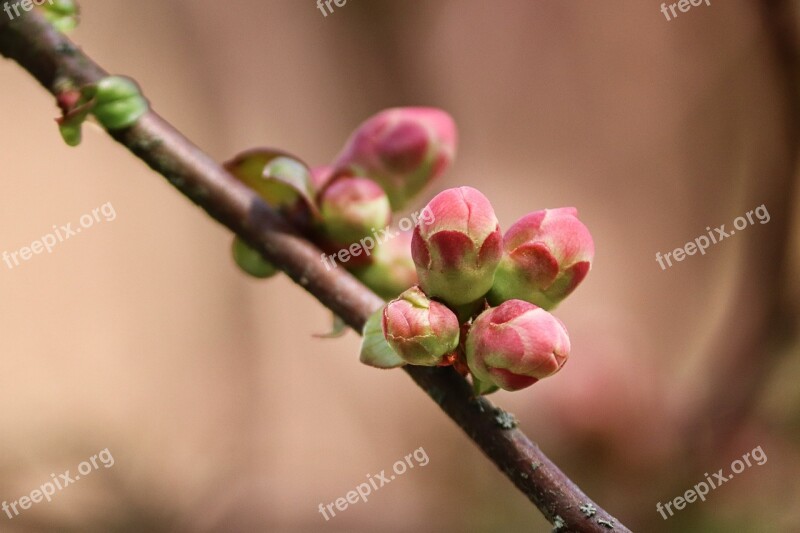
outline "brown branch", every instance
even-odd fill
[[[135,126],[110,134],[215,219],[243,238],[359,333],[369,315],[382,305],[383,301],[343,269],[326,270],[319,259],[322,252],[294,231],[251,190],[231,176],[218,164],[154,112],[149,112]],[[630,531],[593,502],[520,431],[511,417],[482,398],[475,398],[465,380],[450,368],[428,368],[411,366],[405,370],[467,434],[560,531],[599,532]],[[79,85],[95,82],[107,74],[68,39],[50,27],[38,14],[31,12],[11,22],[0,17],[0,53],[18,63],[52,93],[65,81]],[[581,507],[597,511],[583,513]]]

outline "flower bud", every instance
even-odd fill
[[[388,303],[384,309],[382,327],[386,341],[403,360],[410,364],[426,366],[435,366],[443,362],[445,356],[457,348],[459,339],[459,323],[454,313],[444,305],[428,298],[419,288],[415,286],[405,291],[396,299]]]
[[[474,376],[483,382],[489,382],[509,391],[520,390],[558,371],[567,360],[571,348],[567,332],[562,322],[543,309],[522,300],[510,300],[497,307],[486,310],[475,319],[467,336],[466,345],[467,364]]]
[[[234,259],[237,264],[243,271],[252,276],[258,278],[268,278],[274,275],[278,272],[277,268],[263,258],[259,252],[249,246],[243,241],[237,237],[233,241],[232,251]]]
[[[75,0],[50,0],[47,2],[33,2],[42,9],[45,17],[57,30],[65,33],[76,28],[78,24],[79,9]]]
[[[129,78],[118,76],[109,76],[96,83],[97,89],[93,113],[103,127],[109,130],[123,129],[133,125],[149,110],[149,104],[142,94],[137,84]]]
[[[321,192],[319,201],[324,235],[332,242],[344,245],[354,243],[367,236],[375,228],[383,228],[388,225],[391,219],[391,210],[386,194],[376,183],[366,178],[350,177],[343,177],[335,180]]]
[[[450,115],[440,109],[407,107],[388,109],[370,118],[356,129],[333,165],[335,174],[367,176],[377,182],[386,192],[394,210],[399,210],[428,183],[443,173],[450,165],[455,155],[457,133],[455,125]]]
[[[495,304],[511,299],[521,299],[550,310],[573,291],[589,272],[594,254],[594,245],[590,232],[578,218],[576,209],[570,207],[533,212],[523,217],[508,229],[504,237],[504,253],[496,274],[489,300]]]
[[[410,287],[416,284],[418,280],[415,266],[410,254],[411,232],[402,232],[392,239],[380,243],[372,250],[365,250],[365,252],[371,252],[372,262],[366,265],[358,267],[352,270],[353,274],[366,285],[384,299],[394,298]]]
[[[417,269],[420,287],[430,296],[440,298],[451,305],[457,306],[474,302],[486,294],[492,286],[495,271],[502,254],[502,239],[500,229],[492,206],[483,194],[470,186],[445,190],[434,197],[425,209],[432,216],[419,219],[412,240],[412,256]]]
[[[129,78],[118,76],[108,76],[95,83],[76,88],[68,81],[57,82],[56,100],[63,114],[57,120],[62,137],[69,146],[78,146],[82,138],[82,125],[92,112],[100,124],[108,130],[123,129],[134,125],[149,109],[149,104],[141,93],[137,84]]]

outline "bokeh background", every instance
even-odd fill
[[[556,312],[570,330],[574,352],[562,373],[521,392],[496,394],[492,400],[516,414],[524,430],[591,496],[635,531],[788,532],[800,530],[800,419],[798,323],[797,92],[775,22],[794,24],[795,18],[770,17],[766,1],[728,0],[694,8],[668,23],[656,1],[535,0],[351,0],[324,18],[312,0],[155,1],[83,0],[82,24],[73,37],[101,66],[137,78],[156,109],[221,162],[244,148],[264,145],[284,148],[317,165],[330,161],[355,125],[384,107],[433,104],[451,112],[462,135],[455,167],[424,196],[458,184],[477,187],[492,200],[504,228],[532,209],[575,205],[594,236],[598,253],[589,278]],[[541,515],[402,372],[371,369],[358,363],[358,336],[321,340],[331,317],[312,297],[283,277],[257,283],[238,272],[229,255],[231,235],[96,128],[87,131],[79,149],[67,148],[58,137],[53,99],[15,64],[0,60],[0,250],[12,251],[110,201],[118,215],[12,270],[0,263],[0,500],[12,501],[107,447],[116,461],[11,521],[0,514],[0,531],[357,532],[501,532],[550,531]],[[316,510],[421,446],[431,460],[326,522]],[[654,253],[665,253],[764,203],[772,218],[664,271]],[[655,505],[672,499],[759,445],[768,458],[664,522]]]

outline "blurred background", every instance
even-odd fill
[[[221,162],[251,146],[281,146],[315,165],[330,162],[358,123],[387,106],[432,105],[450,111],[460,128],[457,164],[408,211],[419,209],[437,191],[462,184],[478,188],[491,199],[504,229],[530,210],[575,205],[595,238],[597,253],[590,277],[556,312],[571,332],[572,360],[557,377],[515,394],[500,392],[491,399],[520,418],[522,428],[587,493],[634,531],[791,532],[800,526],[800,410],[798,324],[797,93],[776,22],[795,23],[755,0],[714,1],[666,21],[657,2],[418,0],[350,0],[325,18],[312,0],[158,1],[82,0],[82,24],[72,37],[106,69],[138,79],[155,109]],[[540,514],[403,372],[375,370],[358,363],[359,338],[353,333],[331,341],[311,337],[330,328],[330,313],[284,276],[258,283],[239,273],[229,255],[231,235],[96,128],[86,130],[79,149],[64,146],[53,120],[58,113],[52,98],[16,64],[0,60],[0,252],[20,248],[110,201],[116,219],[102,223],[13,269],[0,262],[0,500],[13,501],[107,447],[116,460],[13,519],[0,514],[0,531],[355,532],[514,532],[551,530]],[[326,522],[317,510],[421,446],[431,460]],[[665,271],[654,259],[763,204],[772,217]],[[760,445],[767,458],[665,521],[655,509]]]

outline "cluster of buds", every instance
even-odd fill
[[[276,209],[297,227],[303,228],[312,240],[325,251],[320,260],[330,269],[342,266],[349,270],[382,297],[393,298],[417,282],[417,272],[410,254],[410,224],[405,232],[388,231],[393,213],[403,207],[430,182],[443,173],[453,160],[456,146],[456,129],[452,118],[446,112],[433,108],[396,108],[383,111],[367,120],[356,129],[332,164],[311,168],[297,158],[278,150],[258,149],[245,152],[225,164],[230,173],[257,192],[267,204]],[[242,254],[242,245],[237,245],[240,254],[233,254],[240,267],[249,274],[267,272],[267,269],[252,269],[252,254]],[[391,239],[380,239],[379,234],[392,235]],[[247,256],[251,262],[242,261]]]
[[[247,151],[225,164],[231,174],[260,194],[264,201],[301,229],[324,250],[320,260],[330,269],[344,266],[382,297],[392,299],[366,323],[360,359],[366,364],[387,369],[404,365],[453,366],[464,375],[471,375],[476,393],[483,394],[499,389],[519,390],[561,370],[570,353],[570,341],[564,325],[549,312],[581,283],[590,270],[594,252],[593,239],[573,208],[542,210],[524,216],[503,235],[491,202],[474,187],[451,188],[436,195],[413,221],[403,232],[390,231],[392,216],[452,164],[456,147],[456,129],[451,117],[441,110],[428,108],[397,108],[380,112],[359,126],[330,165],[312,168],[286,152],[264,149]],[[256,250],[237,240],[232,251],[238,264],[247,274],[264,278],[277,272]]]
[[[483,394],[500,388],[510,391],[519,390],[559,371],[570,354],[570,342],[565,325],[548,311],[572,292],[588,273],[595,252],[590,232],[580,221],[574,207],[539,211],[524,216],[502,235],[491,203],[477,190],[465,186],[444,191],[432,199],[427,208],[434,216],[417,222],[411,246],[419,283],[383,308],[381,335],[397,358],[386,358],[385,349],[362,354],[362,361],[374,366],[391,367],[406,364],[433,366],[453,365],[464,374],[471,374],[476,392]],[[365,346],[376,347],[375,339],[365,338]],[[369,358],[370,353],[381,353],[380,357]]]

